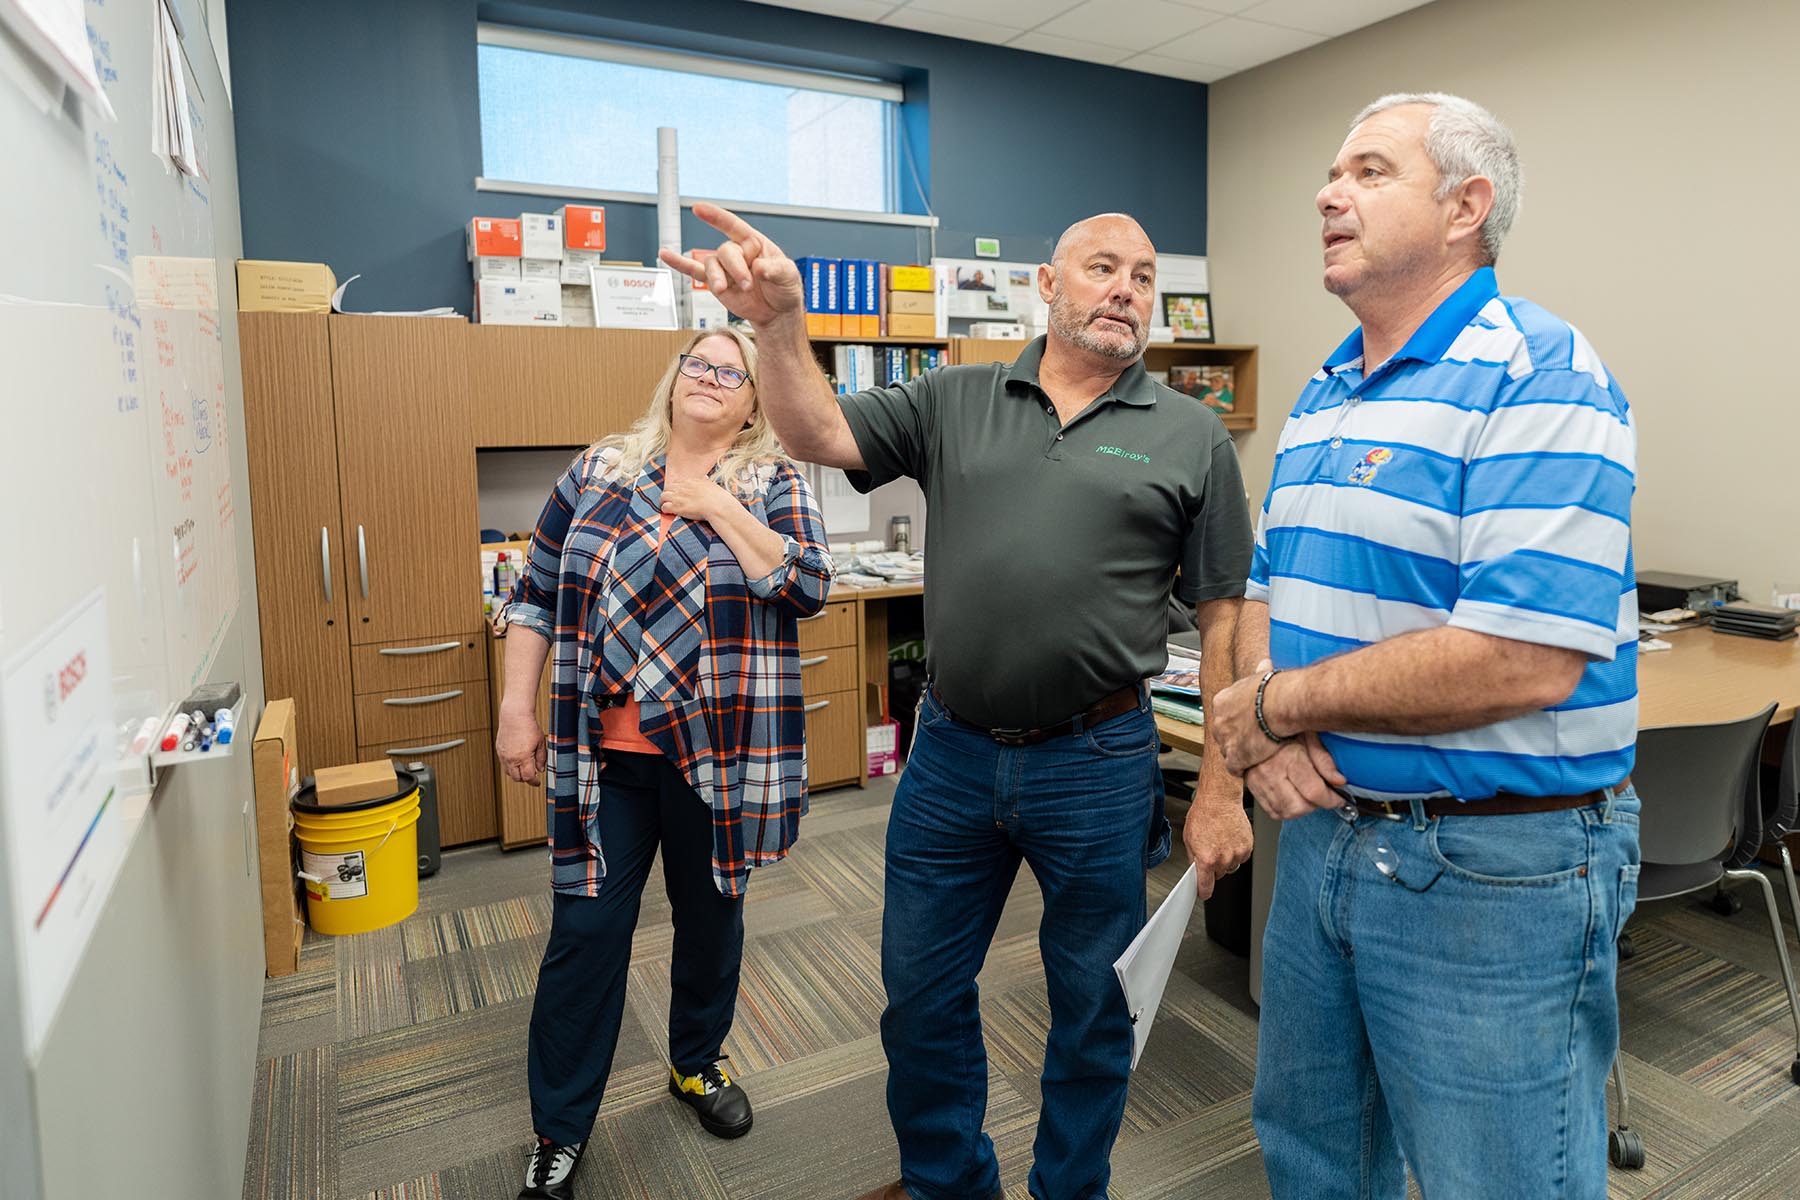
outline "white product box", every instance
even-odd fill
[[[560,282],[562,265],[560,259],[555,257],[544,258],[527,257],[516,260],[520,265],[520,278],[528,280],[539,279]]]
[[[567,284],[587,286],[591,283],[590,268],[601,264],[604,252],[596,250],[584,250],[565,248],[562,252],[560,282]]]
[[[478,319],[480,323],[498,325],[540,325],[559,326],[563,323],[560,287],[556,282],[540,280],[523,281],[481,280],[476,283]]]
[[[595,317],[592,298],[592,290],[590,286],[563,283],[561,287],[562,321],[564,327],[595,328]]]
[[[520,257],[478,256],[474,260],[473,271],[475,280],[499,280],[516,281],[522,278]]]
[[[970,328],[970,336],[974,338],[997,340],[1028,340],[1027,330],[1022,324],[1003,322],[972,322]]]
[[[522,228],[522,254],[527,259],[559,259],[563,249],[563,228],[561,218],[556,214],[524,213],[520,217]]]

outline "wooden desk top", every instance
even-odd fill
[[[923,595],[923,585],[915,583],[861,588],[844,585],[838,585],[833,587],[827,598],[828,602],[835,602],[851,600],[862,602]]]
[[[1639,728],[1720,722],[1749,716],[1773,700],[1777,705],[1774,724],[1793,720],[1800,705],[1800,641],[1776,642],[1718,634],[1704,627],[1659,635],[1671,644],[1671,650],[1640,654],[1638,664],[1640,699]]]
[[[1772,700],[1778,704],[1773,724],[1794,720],[1800,705],[1800,640],[1773,642],[1717,634],[1704,627],[1662,635],[1672,645],[1670,650],[1639,655],[1640,729],[1671,725],[1720,723],[1751,715]],[[1155,720],[1163,743],[1196,755],[1203,752],[1203,728],[1157,713]]]

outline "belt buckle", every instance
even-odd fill
[[[1015,746],[1023,746],[1028,744],[1027,737],[1033,731],[1021,728],[990,728],[987,732],[991,739],[1002,745]]]

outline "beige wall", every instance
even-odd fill
[[[1792,291],[1800,281],[1800,160],[1794,115],[1800,112],[1800,5],[1783,0],[1579,2],[1440,0],[1433,4],[1213,85],[1210,98],[1209,257],[1220,340],[1262,345],[1260,428],[1238,439],[1252,496],[1261,503],[1282,421],[1304,381],[1356,322],[1322,287],[1315,193],[1355,111],[1384,91],[1445,89],[1490,106],[1518,138],[1526,179],[1523,208],[1498,265],[1502,293],[1529,297],[1581,328],[1619,379],[1634,409],[1640,433],[1640,476],[1634,516],[1637,559],[1645,567],[1735,576],[1749,600],[1768,604],[1771,580],[1800,584],[1800,380],[1789,362],[1800,337]]]

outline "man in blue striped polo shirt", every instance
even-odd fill
[[[1615,937],[1636,901],[1638,802],[1628,783],[1636,732],[1636,610],[1629,540],[1636,435],[1623,393],[1581,333],[1535,304],[1499,294],[1492,265],[1518,206],[1520,174],[1512,135],[1484,109],[1457,96],[1389,95],[1358,114],[1319,194],[1326,285],[1361,322],[1307,385],[1281,435],[1237,643],[1240,679],[1208,711],[1208,740],[1284,828],[1264,950],[1255,1121],[1274,1197],[1403,1197],[1408,1163],[1428,1198],[1605,1197],[1605,1082],[1618,1040]]]

